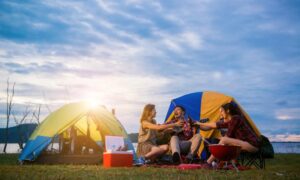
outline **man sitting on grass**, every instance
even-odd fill
[[[170,121],[167,123],[175,123],[179,121],[183,122],[183,127],[178,129],[177,133],[172,136],[170,142],[170,148],[172,152],[172,157],[173,163],[178,164],[182,163],[181,162],[181,154],[187,154],[186,157],[186,161],[187,163],[191,163],[196,155],[198,151],[201,141],[201,136],[194,131],[193,130],[192,123],[193,123],[191,119],[187,120],[184,118],[185,112],[185,111],[184,107],[180,106],[176,106],[174,110],[174,118]]]

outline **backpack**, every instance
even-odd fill
[[[262,157],[265,158],[274,158],[274,150],[272,145],[267,137],[263,135],[261,135],[261,145],[260,149],[262,153]]]

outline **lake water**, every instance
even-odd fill
[[[300,153],[300,142],[272,142],[272,143],[275,153]],[[20,152],[19,145],[15,143],[11,144],[8,144],[7,147],[7,153],[18,153]],[[4,152],[3,151],[4,144],[0,144],[0,153]],[[57,149],[58,149],[58,143],[54,143],[52,148]],[[136,149],[137,143],[133,143],[135,149]]]
[[[272,142],[272,143],[275,153],[300,153],[300,142]]]

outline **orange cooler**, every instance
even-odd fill
[[[132,167],[133,161],[133,152],[119,151],[113,151],[109,152],[104,152],[103,155],[103,165],[105,168],[116,167]]]

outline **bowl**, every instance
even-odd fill
[[[214,157],[221,161],[229,161],[235,159],[239,156],[241,149],[241,147],[240,146],[232,145],[212,144],[214,145],[209,145],[209,150]]]

